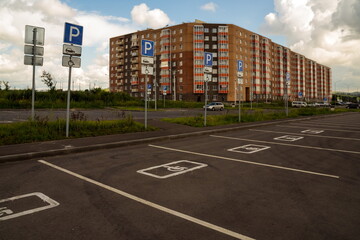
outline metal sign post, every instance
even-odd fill
[[[68,23],[65,23],[64,34],[64,43],[68,43],[63,45],[63,49],[62,66],[69,67],[68,88],[67,101],[66,124],[66,137],[69,137],[69,132],[70,110],[70,106],[71,84],[71,78],[72,68],[80,68],[81,64],[81,58],[78,56],[81,56],[81,50],[83,31],[83,27],[81,26]]]
[[[285,89],[285,109],[286,115],[288,118],[288,87],[290,83],[290,74],[288,71],[286,74]]]
[[[204,52],[204,71],[205,91],[205,98],[204,115],[204,125],[206,128],[206,116],[207,94],[208,84],[207,84],[210,79],[209,75],[211,76],[212,73],[213,57],[212,53],[206,52]]]
[[[154,67],[153,69],[154,61],[154,41],[147,40],[143,39],[141,42],[141,53],[142,57],[141,61],[142,65],[142,74],[145,74],[145,84],[144,88],[145,94],[144,93],[145,99],[145,117],[144,124],[146,130],[147,128],[147,107],[148,89],[148,85],[147,87],[148,81],[148,74],[153,74],[154,72]]]
[[[208,52],[204,52],[204,72],[205,90],[204,88],[205,93],[205,97],[204,116],[204,126],[208,125],[207,124],[207,98],[208,82],[210,79],[209,74],[211,77],[212,72],[213,58],[213,54]]]
[[[238,89],[239,105],[239,114],[238,112],[239,117],[238,121],[241,122],[241,85],[243,82],[243,62],[242,60],[238,60],[237,63],[237,68],[238,72],[237,70],[238,84]]]
[[[44,44],[45,29],[44,28],[26,25],[25,28],[25,44],[29,44],[24,46],[24,51],[24,64],[27,65],[32,65],[33,72],[32,75],[32,101],[31,116],[31,120],[34,120],[35,112],[34,108],[35,102],[35,66],[42,66],[43,64],[43,59],[44,49],[43,47],[39,47],[36,45],[43,46]]]
[[[34,121],[35,113],[34,107],[35,101],[35,51],[33,54],[33,67],[32,84],[32,105],[31,116],[31,120]],[[34,50],[36,47],[36,40],[37,30],[35,27],[33,30]]]

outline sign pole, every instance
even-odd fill
[[[70,59],[68,63],[69,67],[68,87],[67,101],[67,105],[66,122],[66,137],[69,137],[69,129],[70,111],[70,102],[71,84],[71,77],[72,67],[74,64],[72,60],[70,55]]]
[[[145,70],[146,75],[145,76],[145,89],[144,87],[145,93],[145,119],[144,121],[145,129],[147,129],[147,103],[148,93],[147,95],[148,88],[147,84],[148,80],[148,72],[147,65],[145,65],[146,69]]]
[[[207,80],[209,79],[206,79],[205,82],[205,106],[204,110],[205,108],[204,113],[204,126],[206,126],[207,122],[207,111],[206,107],[207,103]]]
[[[238,87],[239,89],[238,88],[239,103],[239,122],[241,122],[241,88],[240,90],[241,85],[239,81]]]
[[[154,93],[155,95],[154,97],[155,101],[155,105],[154,107],[156,112],[157,110],[157,82],[156,67],[156,56],[155,54],[154,61],[154,66],[155,64],[154,71],[154,91],[155,89]]]
[[[32,84],[32,104],[31,117],[32,121],[34,121],[35,113],[34,109],[35,101],[35,63],[36,57],[35,53],[36,49],[36,43],[37,39],[36,38],[37,32],[37,28],[34,28],[33,31],[33,41],[34,45],[33,52],[33,62],[32,60],[33,66]]]

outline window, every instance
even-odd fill
[[[204,41],[209,41],[209,36],[205,36]]]
[[[205,49],[209,49],[209,44],[205,44]]]
[[[207,33],[209,33],[209,28],[204,28],[204,32]]]
[[[217,33],[217,28],[212,28],[212,33]]]
[[[213,44],[212,49],[217,49],[217,44]]]
[[[179,57],[182,58],[183,57],[183,53],[179,53]]]
[[[212,36],[212,41],[217,41],[217,36]]]

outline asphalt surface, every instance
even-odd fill
[[[56,141],[51,146],[67,145],[60,149],[64,155],[50,156],[48,146],[41,150],[44,144],[32,144],[28,153],[21,150],[24,146],[18,147],[18,151],[1,149],[2,160],[16,160],[16,162],[8,162],[0,164],[0,239],[218,239],[357,239],[360,234],[360,157],[360,116],[357,112],[323,118],[306,118],[294,121],[277,121],[269,123],[246,124],[200,129],[163,123],[153,120],[152,124],[162,127],[160,131],[76,140]],[[84,149],[91,145],[99,146],[90,151]],[[120,143],[126,141],[128,146],[117,147]]]

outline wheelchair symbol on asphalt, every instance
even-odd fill
[[[208,166],[207,164],[199,163],[185,160],[181,160],[179,161],[173,162],[148,168],[136,171],[139,173],[157,178],[163,179],[175,176],[182,174],[202,168]]]

